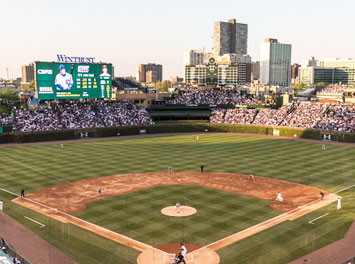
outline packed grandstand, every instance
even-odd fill
[[[199,105],[203,104],[214,105],[223,105],[228,108],[217,107],[210,112],[210,123],[243,124],[305,128],[335,131],[355,132],[355,108],[354,104],[326,102],[293,102],[278,109],[272,109],[267,106],[260,109],[256,107],[264,104],[254,97],[243,94],[236,90],[211,88],[212,89],[193,89],[182,92],[166,103],[171,104]],[[13,131],[22,132],[93,128],[142,125],[149,125],[154,123],[146,108],[137,107],[132,101],[104,101],[82,102],[75,101],[68,103],[58,102],[50,107],[46,106],[31,110],[23,109],[14,109],[11,115],[0,114],[0,125],[13,125]],[[344,89],[344,86],[330,86],[326,88],[328,93],[332,91],[336,93]],[[253,108],[246,108],[245,106],[256,106]]]

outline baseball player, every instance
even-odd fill
[[[176,202],[176,204],[177,212],[180,213],[181,204],[178,202]]]
[[[255,179],[253,174],[251,174],[248,176],[248,180],[250,180],[254,181]]]
[[[100,186],[97,191],[97,196],[103,195],[102,194],[102,192]]]
[[[320,190],[321,199],[322,201],[324,197],[324,193],[321,191]]]
[[[0,200],[0,211],[3,211],[3,202],[4,201]]]
[[[66,66],[64,65],[60,65],[59,68],[59,72],[56,76],[55,80],[55,84],[57,88],[57,90],[71,90],[71,89],[73,85],[73,79],[71,74],[66,72]]]
[[[183,254],[184,260],[186,258],[187,250],[185,246],[184,247],[184,243],[180,243],[180,249],[182,256]]]
[[[279,191],[275,200],[280,202],[282,196],[280,192]]]
[[[108,69],[107,65],[103,65],[102,68],[102,74],[100,74],[100,77],[108,76],[112,76],[108,73]]]
[[[63,149],[64,145],[62,144],[60,144],[60,148]]]
[[[199,140],[199,136],[197,136],[196,138],[197,142]]]
[[[21,191],[21,198],[25,198],[25,192],[23,188]]]
[[[322,150],[326,150],[326,148],[325,144],[322,144]]]
[[[341,209],[341,199],[342,198],[338,197],[337,204],[337,210]]]
[[[200,166],[201,172],[202,174],[204,170],[204,165],[202,165]]]
[[[168,173],[171,174],[172,172],[172,167],[168,167]]]

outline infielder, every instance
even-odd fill
[[[280,201],[282,198],[282,196],[280,192],[279,191],[275,200],[280,202],[281,204],[281,201]]]
[[[338,197],[337,204],[337,210],[341,209],[341,199],[342,198]]]
[[[180,213],[181,204],[178,202],[176,202],[177,213]]]
[[[202,174],[204,170],[204,165],[202,165],[200,166],[201,172]]]
[[[103,195],[102,194],[102,192],[100,186],[97,191],[97,196]]]
[[[184,259],[186,259],[187,250],[185,246],[184,247],[184,243],[180,243],[180,248],[182,256],[183,254]]]
[[[172,167],[168,167],[168,173],[171,174],[172,172]]]
[[[73,80],[72,75],[66,72],[66,66],[64,65],[60,65],[59,68],[59,72],[56,76],[55,80],[55,84],[57,88],[57,90],[71,90],[71,89],[73,85]]]
[[[0,200],[0,211],[3,211],[3,202],[4,201]]]
[[[250,180],[254,181],[255,179],[253,174],[251,174],[248,176],[248,180]]]

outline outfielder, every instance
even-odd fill
[[[57,88],[57,90],[71,90],[71,89],[73,85],[73,80],[72,75],[66,72],[66,66],[64,65],[60,65],[59,67],[59,71],[60,71],[56,76],[55,80],[55,84]]]
[[[176,202],[176,204],[177,212],[180,213],[181,204],[178,202]]]
[[[338,197],[337,204],[337,210],[341,209],[341,199],[342,198]]]
[[[325,144],[322,144],[322,150],[326,150],[326,148]]]
[[[0,200],[0,211],[3,211],[3,202],[4,201]]]
[[[199,136],[197,136],[196,138],[197,142],[199,140]]]

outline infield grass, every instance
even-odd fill
[[[200,134],[198,142],[195,135],[156,137],[123,138],[118,140],[73,142],[65,143],[62,150],[58,144],[0,147],[0,187],[18,193],[23,188],[28,192],[66,182],[125,173],[164,171],[171,165],[175,171],[198,171],[202,163],[207,171],[249,174],[286,180],[313,186],[332,192],[339,190],[355,183],[355,148],[328,144],[325,151],[320,150],[322,142],[315,143],[246,136]],[[268,218],[275,214],[263,201],[213,190],[205,198],[202,194],[207,188],[188,186],[185,196],[202,198],[187,200],[200,211],[195,217],[191,217],[191,223],[180,223],[181,219],[163,221],[158,218],[160,207],[175,201],[178,186],[169,187],[163,186],[155,189],[124,195],[129,198],[116,197],[88,204],[88,209],[80,213],[80,217],[147,242],[152,245],[173,242],[166,233],[178,238],[174,242],[185,239],[197,244],[206,244],[235,230],[239,230]],[[288,221],[218,251],[222,264],[249,263],[285,263],[332,242],[342,237],[354,219],[354,189],[343,192],[343,209],[336,212],[334,203],[294,221]],[[10,202],[13,196],[0,191],[0,199],[4,200],[5,210],[8,214],[81,263],[135,263],[139,252],[120,245],[76,227],[60,223]],[[41,229],[22,217],[26,215],[47,224],[49,228]],[[327,212],[331,214],[311,225],[307,222]],[[143,203],[134,205],[136,196],[143,197]],[[125,199],[131,201],[132,205],[123,210]],[[154,228],[148,227],[147,223],[156,224]],[[154,199],[150,205],[148,199]],[[118,220],[127,222],[118,224]],[[234,196],[229,200],[228,195]]]

